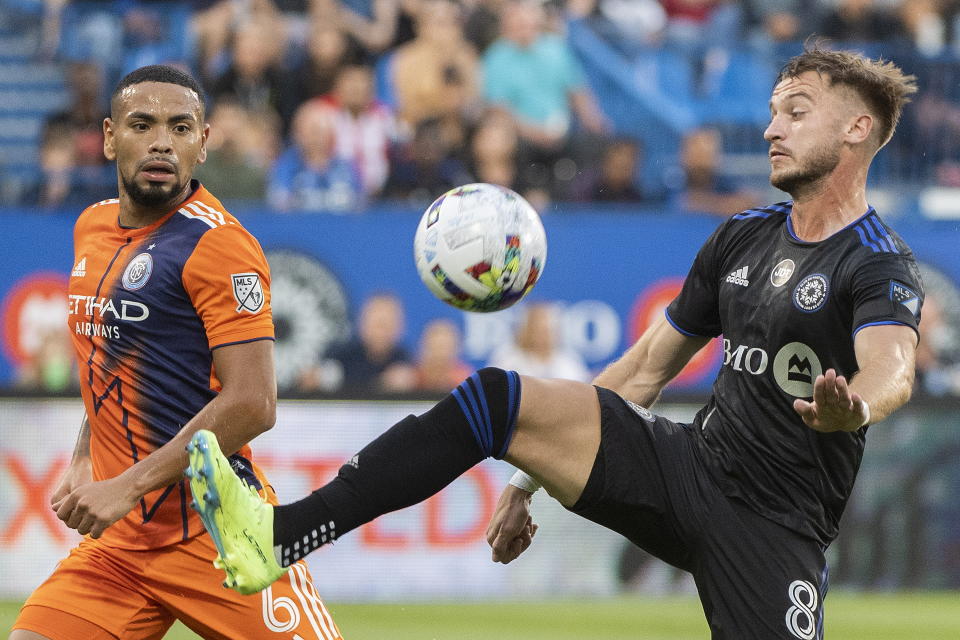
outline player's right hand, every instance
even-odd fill
[[[92,472],[92,464],[89,457],[80,457],[72,461],[60,480],[50,499],[51,505],[58,503],[61,499],[73,492],[74,489],[93,481]]]
[[[486,538],[492,549],[492,561],[506,564],[514,560],[529,547],[538,528],[533,522],[529,512],[529,507],[533,494],[512,485],[507,485],[500,497],[494,513],[486,529]]]

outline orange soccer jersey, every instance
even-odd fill
[[[220,386],[213,368],[212,350],[226,345],[273,338],[268,265],[259,244],[212,195],[196,182],[192,197],[149,227],[130,229],[118,225],[119,201],[107,199],[84,210],[74,227],[75,261],[69,284],[69,328],[79,363],[82,394],[91,428],[91,455],[95,481],[114,477],[167,442],[218,393]],[[101,540],[108,546],[129,549],[152,549],[190,538],[204,530],[198,516],[190,507],[189,484],[181,481],[146,495],[128,515],[105,531]],[[252,461],[248,445],[230,457],[238,476],[261,489],[264,481]]]

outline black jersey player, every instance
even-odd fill
[[[833,539],[863,452],[868,424],[882,420],[907,401],[911,392],[922,288],[911,251],[866,202],[866,176],[874,154],[892,137],[902,107],[916,87],[896,66],[849,53],[812,49],[791,60],[781,72],[770,99],[771,121],[764,135],[770,146],[771,183],[792,196],[792,201],[747,211],[726,220],[700,250],[680,295],[634,345],[590,385],[561,380],[544,380],[488,368],[478,371],[426,414],[406,417],[358,453],[333,481],[297,503],[273,508],[246,492],[217,453],[216,440],[209,434],[195,438],[191,466],[195,495],[210,496],[203,519],[221,541],[228,583],[244,591],[260,590],[299,557],[371,519],[428,497],[484,457],[504,458],[526,472],[505,489],[487,531],[495,561],[510,562],[527,548],[536,529],[529,515],[529,494],[539,484],[568,509],[618,532],[655,555],[693,574],[715,640],[821,639],[827,574],[824,550]],[[648,411],[664,386],[710,338],[723,334],[725,357],[710,399],[691,424],[676,424]]]

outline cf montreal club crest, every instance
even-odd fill
[[[259,275],[256,273],[231,274],[233,293],[238,304],[236,311],[240,313],[244,312],[255,313],[259,312],[263,306],[264,302],[264,295]]]
[[[134,291],[141,289],[148,281],[151,275],[153,267],[153,259],[151,254],[145,252],[137,255],[129,262],[122,276],[122,285],[125,290]]]
[[[822,274],[813,274],[803,278],[794,290],[793,295],[793,301],[796,307],[804,312],[811,313],[817,311],[822,308],[828,296],[829,286],[827,278]]]

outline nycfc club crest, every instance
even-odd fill
[[[152,273],[153,265],[153,259],[151,254],[145,252],[137,255],[129,262],[122,276],[121,282],[124,289],[131,291],[136,291],[142,288],[148,281]]]
[[[239,314],[244,311],[251,313],[256,313],[260,311],[264,303],[264,295],[259,275],[256,273],[231,274],[233,293],[235,298],[238,303],[236,310]]]
[[[811,313],[820,310],[826,301],[829,290],[829,285],[826,276],[822,274],[813,274],[803,278],[794,290],[793,295],[793,301],[795,306],[800,310],[807,313]]]

